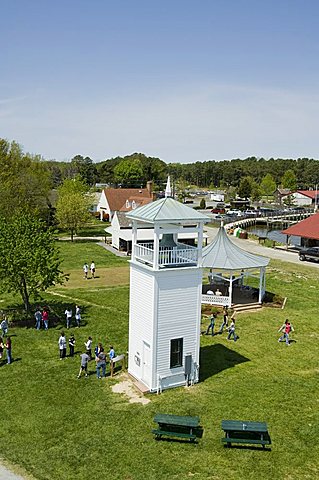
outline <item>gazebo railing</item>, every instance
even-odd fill
[[[228,296],[222,296],[210,294],[202,294],[201,301],[201,303],[211,305],[219,305],[231,307],[231,298]]]

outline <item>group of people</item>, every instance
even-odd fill
[[[7,364],[11,364],[12,362],[12,346],[11,337],[7,335],[8,333],[8,323],[6,317],[4,316],[1,322],[0,327],[2,332],[2,336],[0,336],[0,360],[2,360],[5,351],[6,355]]]
[[[95,262],[92,260],[90,267],[91,277],[93,280],[95,277],[95,271],[96,267],[95,266]],[[88,277],[89,267],[87,262],[85,262],[83,266],[84,278],[87,279],[88,279]]]
[[[211,315],[210,319],[210,323],[207,328],[206,333],[206,335],[208,335],[211,329],[211,335],[213,336],[217,334],[222,334],[225,327],[228,332],[227,340],[231,340],[232,336],[235,343],[239,338],[240,337],[236,334],[235,327],[235,312],[232,313],[231,318],[231,322],[229,326],[229,314],[227,306],[223,307],[223,320],[218,332],[216,334],[214,331],[216,325],[217,313],[215,312]]]
[[[45,330],[48,330],[49,326],[49,309],[46,307],[45,307],[41,310],[42,309],[38,306],[34,315],[36,323],[35,324],[36,329],[39,330],[40,330],[41,326],[42,325]]]
[[[110,345],[108,354],[105,353],[104,348],[100,341],[94,350],[94,355],[96,363],[96,372],[97,378],[101,378],[106,376],[106,372],[107,358],[111,362],[115,356],[113,345]],[[88,362],[93,359],[92,352],[92,338],[90,335],[84,343],[85,347],[85,351],[80,354],[81,363],[78,378],[80,378],[84,373],[87,378],[88,374]],[[67,340],[64,332],[62,331],[59,338],[58,343],[60,359],[61,360],[65,359],[67,355]],[[76,341],[73,333],[71,333],[68,340],[69,350],[69,356],[74,357]]]
[[[68,307],[67,307],[64,313],[65,313],[66,319],[66,328],[69,329],[72,324],[72,320],[73,314],[71,306],[70,306]],[[78,304],[75,307],[75,316],[76,326],[79,327],[80,327],[81,317],[81,310]]]
[[[236,328],[235,323],[236,322],[235,315],[235,311],[231,316],[231,322],[228,326],[228,320],[229,316],[228,309],[226,306],[223,309],[223,321],[217,333],[214,332],[214,331],[216,325],[217,313],[213,312],[210,318],[210,322],[205,333],[207,336],[211,330],[211,336],[223,333],[225,326],[228,332],[227,340],[231,340],[232,337],[235,342],[239,339],[239,337],[236,332]],[[279,328],[278,332],[282,333],[281,337],[278,340],[278,342],[285,342],[288,347],[291,341],[289,337],[290,333],[295,331],[294,330],[293,326],[288,319],[286,319],[284,324]]]

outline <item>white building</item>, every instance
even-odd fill
[[[129,330],[129,349],[128,372],[141,382],[152,392],[166,388],[183,385],[187,382],[198,382],[200,337],[202,278],[202,259],[203,225],[211,219],[171,198],[164,198],[130,212],[126,215],[132,222],[132,258],[130,264],[130,307]],[[186,231],[197,235],[197,246],[190,246],[177,241],[177,235]],[[138,233],[140,228],[153,227],[153,241],[148,243],[138,243]]]

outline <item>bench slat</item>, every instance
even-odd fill
[[[155,423],[170,425],[175,425],[191,427],[198,427],[199,425],[199,417],[186,416],[182,416],[166,414],[156,414],[154,418]]]
[[[271,444],[271,440],[269,439],[265,440],[257,439],[252,439],[246,438],[248,439],[242,438],[229,438],[225,437],[220,440],[224,443],[243,443],[258,444],[267,445]]]
[[[155,429],[154,430],[153,428],[152,433],[158,436],[163,436],[161,435],[169,436],[173,436],[183,438],[196,439],[196,435],[188,433],[177,432],[171,431],[167,431]]]

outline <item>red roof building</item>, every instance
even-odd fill
[[[152,182],[147,182],[147,188],[107,188],[103,190],[100,199],[97,209],[100,213],[101,219],[103,218],[111,221],[115,212],[122,211],[129,211],[138,207],[144,205],[153,201],[152,186]]]
[[[314,246],[318,244],[319,240],[319,213],[317,213],[293,225],[282,231],[283,234],[290,236],[292,235],[301,237],[302,242],[301,242],[303,246]]]

